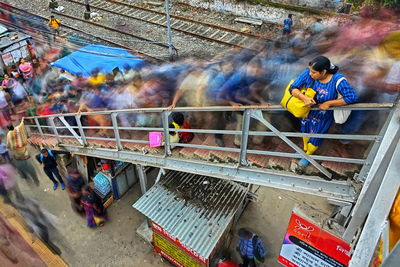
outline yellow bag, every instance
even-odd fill
[[[283,97],[280,103],[281,105],[296,117],[301,118],[306,118],[311,108],[310,106],[306,106],[303,101],[291,95],[291,94],[289,90],[291,85],[294,81],[295,80],[291,80],[286,89]],[[316,92],[311,88],[301,88],[300,91],[305,95],[313,99],[316,94]]]
[[[93,215],[94,220],[97,226],[98,226],[104,223],[104,219],[100,217]]]

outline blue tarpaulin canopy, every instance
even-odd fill
[[[113,69],[117,67],[122,70],[124,65],[128,64],[133,68],[145,64],[145,62],[127,51],[125,49],[95,44],[93,45],[88,45],[50,64],[51,65],[65,70],[73,74],[81,73],[85,77],[89,77],[93,69],[99,68],[102,72],[107,74],[112,72]]]

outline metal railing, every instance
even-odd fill
[[[354,253],[350,262],[350,267],[369,266],[372,259],[375,253],[375,249],[378,243],[381,237],[383,241],[382,255],[384,266],[395,266],[389,264],[385,265],[385,260],[389,255],[389,251],[388,247],[389,237],[388,231],[389,227],[388,217],[391,209],[394,202],[400,186],[400,182],[398,176],[400,172],[399,159],[400,161],[400,143],[398,140],[395,145],[396,147],[388,165],[378,189],[376,196],[370,196],[374,200],[372,205],[368,211],[368,216],[360,234],[359,239],[355,247]],[[399,246],[397,246],[396,251],[397,262],[399,262]]]
[[[30,117],[25,118],[33,120],[34,124],[25,124],[31,133],[35,128],[42,138],[49,136],[56,137],[58,144],[65,144],[64,138],[75,138],[81,146],[87,147],[91,140],[115,141],[115,149],[119,151],[124,150],[123,143],[136,143],[149,144],[148,140],[138,139],[139,140],[121,138],[121,131],[163,131],[164,137],[169,136],[169,131],[182,132],[189,132],[201,134],[241,135],[240,147],[223,147],[189,143],[170,143],[169,138],[164,138],[164,157],[172,157],[171,146],[180,147],[187,147],[220,151],[233,152],[238,154],[238,167],[248,166],[247,154],[255,154],[291,158],[305,158],[328,179],[333,175],[316,160],[358,164],[364,165],[367,159],[363,158],[347,158],[318,155],[307,155],[298,145],[289,138],[313,137],[327,139],[352,140],[359,140],[379,143],[384,133],[370,135],[350,134],[308,134],[297,132],[282,132],[268,120],[264,118],[263,113],[285,111],[280,105],[272,105],[265,108],[260,108],[256,106],[243,106],[239,108],[225,107],[200,107],[196,108],[188,107],[169,110],[165,108],[152,108],[121,110],[109,110],[90,112],[75,113]],[[243,112],[242,130],[190,129],[169,129],[169,116],[174,112],[181,112],[185,113],[198,112]],[[249,136],[259,136],[278,137],[282,140],[292,149],[294,153],[248,149]],[[154,116],[161,122],[156,125],[131,127],[121,126],[118,115]],[[393,103],[372,103],[368,104],[356,104],[343,107],[337,107],[332,109],[360,110],[369,111],[389,110],[393,107]],[[93,116],[100,115],[108,117],[109,124],[101,126],[83,126],[81,120],[82,116]],[[263,125],[269,130],[265,131],[250,131],[250,119],[254,119]],[[100,130],[109,131],[108,137],[87,135],[86,130]],[[67,122],[66,117],[74,117],[77,122],[77,126],[72,126]],[[63,129],[68,129],[70,136],[59,132]],[[48,125],[40,125],[42,120],[46,120]],[[53,133],[47,133],[49,129]]]

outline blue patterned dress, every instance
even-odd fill
[[[342,80],[336,90],[336,84],[338,80],[344,76],[339,73],[334,74],[329,82],[325,83],[320,82],[311,78],[309,68],[302,72],[292,84],[292,88],[296,88],[309,87],[313,88],[316,92],[314,99],[317,104],[320,104],[330,100],[334,100],[338,98],[338,90],[344,101],[348,104],[356,103],[358,99],[356,92],[346,80]],[[301,132],[306,133],[324,134],[328,131],[334,119],[332,110],[311,110],[307,117],[301,120]],[[310,138],[309,142],[315,146],[319,147],[324,139],[319,138]]]

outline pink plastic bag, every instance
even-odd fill
[[[161,132],[149,132],[149,139],[150,147],[154,147],[161,146],[163,141],[163,133]]]

